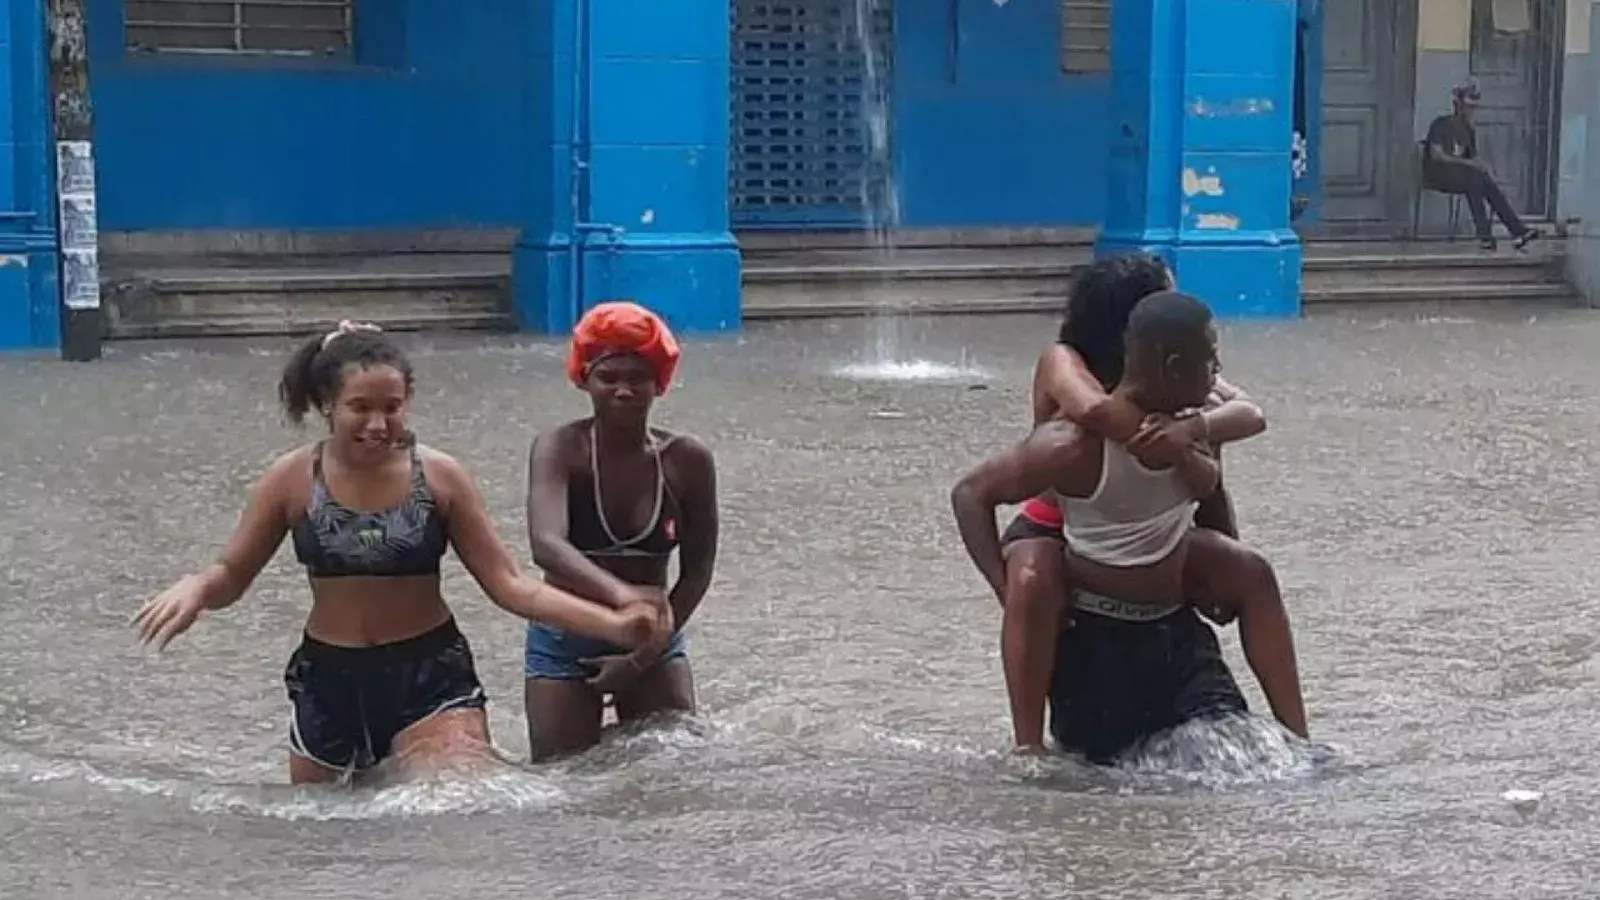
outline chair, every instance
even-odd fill
[[[1420,220],[1424,193],[1429,192],[1440,193],[1449,198],[1448,221],[1450,230],[1445,240],[1454,241],[1458,232],[1464,194],[1436,191],[1427,187],[1423,174],[1428,157],[1428,142],[1424,140],[1419,142],[1419,154],[1416,187],[1413,207],[1411,235],[1414,239],[1422,237],[1420,230]]]

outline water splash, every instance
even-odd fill
[[[1115,769],[1120,777],[1139,784],[1173,782],[1217,788],[1308,777],[1337,761],[1339,755],[1329,747],[1307,743],[1293,736],[1273,722],[1255,715],[1243,714],[1214,719],[1190,721],[1153,738],[1126,754]]]
[[[986,380],[990,375],[984,370],[975,366],[943,364],[921,359],[899,361],[888,359],[881,359],[876,361],[848,364],[835,369],[835,374],[846,378],[868,381],[910,382],[915,381],[961,381]]]
[[[1092,793],[1160,793],[1195,787],[1219,790],[1266,783],[1301,780],[1344,767],[1341,755],[1334,748],[1300,741],[1269,720],[1248,714],[1185,723],[1150,739],[1123,755],[1113,766],[1095,766],[1072,754],[1012,754],[1002,761],[1002,776],[1010,780]]]
[[[346,821],[384,818],[501,813],[548,808],[572,800],[568,787],[543,774],[507,765],[469,775],[444,771],[430,778],[357,787],[235,784],[197,778],[195,773],[154,774],[110,771],[81,759],[58,759],[0,745],[0,776],[25,784],[68,789],[81,785],[114,794],[162,798],[182,803],[197,813],[242,815],[293,821]]]

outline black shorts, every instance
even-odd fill
[[[1059,641],[1050,699],[1050,726],[1053,737],[1063,750],[1081,753],[1094,763],[1108,763],[1146,739],[1191,720],[1247,712],[1248,706],[1224,659],[1213,629],[1187,606],[1153,622],[1126,621],[1079,610],[1074,612],[1074,627],[1064,632]]]
[[[1002,533],[1000,538],[1002,548],[1008,547],[1012,543],[1019,540],[1048,539],[1063,544],[1065,540],[1061,527],[1041,523],[1019,512],[1008,524]]]
[[[482,708],[487,704],[468,643],[453,619],[424,634],[391,644],[358,648],[330,645],[307,635],[288,663],[284,677],[291,706],[291,751],[331,770],[360,771],[376,765],[390,754],[395,737],[410,726],[446,709]]]

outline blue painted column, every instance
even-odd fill
[[[1107,217],[1096,248],[1101,256],[1138,249],[1159,253],[1172,264],[1182,289],[1207,301],[1223,317],[1287,317],[1298,315],[1302,247],[1290,225],[1296,0],[1116,0],[1112,18],[1113,137]]]
[[[58,285],[58,242],[54,217],[52,145],[45,54],[45,0],[10,0],[0,7],[0,350],[51,349],[60,346],[60,311]]]
[[[740,254],[729,226],[728,165],[730,74],[729,0],[679,0],[645,3],[634,0],[540,0],[540,45],[550,77],[537,87],[536,110],[547,121],[549,156],[539,161],[549,173],[548,192],[534,202],[514,256],[514,297],[522,327],[548,333],[566,333],[585,309],[609,299],[633,299],[661,313],[675,329],[689,332],[732,330],[740,325]]]

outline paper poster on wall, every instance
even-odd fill
[[[57,143],[57,172],[59,191],[62,195],[93,195],[96,187],[95,174],[91,143],[86,141],[63,141]]]
[[[64,304],[73,310],[92,310],[100,307],[96,186],[92,143],[85,141],[57,141],[56,147],[59,236],[62,254],[60,285]]]
[[[61,242],[63,251],[97,249],[97,223],[95,198],[91,195],[63,196],[60,204],[61,226]]]
[[[64,304],[71,309],[97,309],[100,305],[100,297],[97,250],[64,250],[62,257],[62,294]]]

